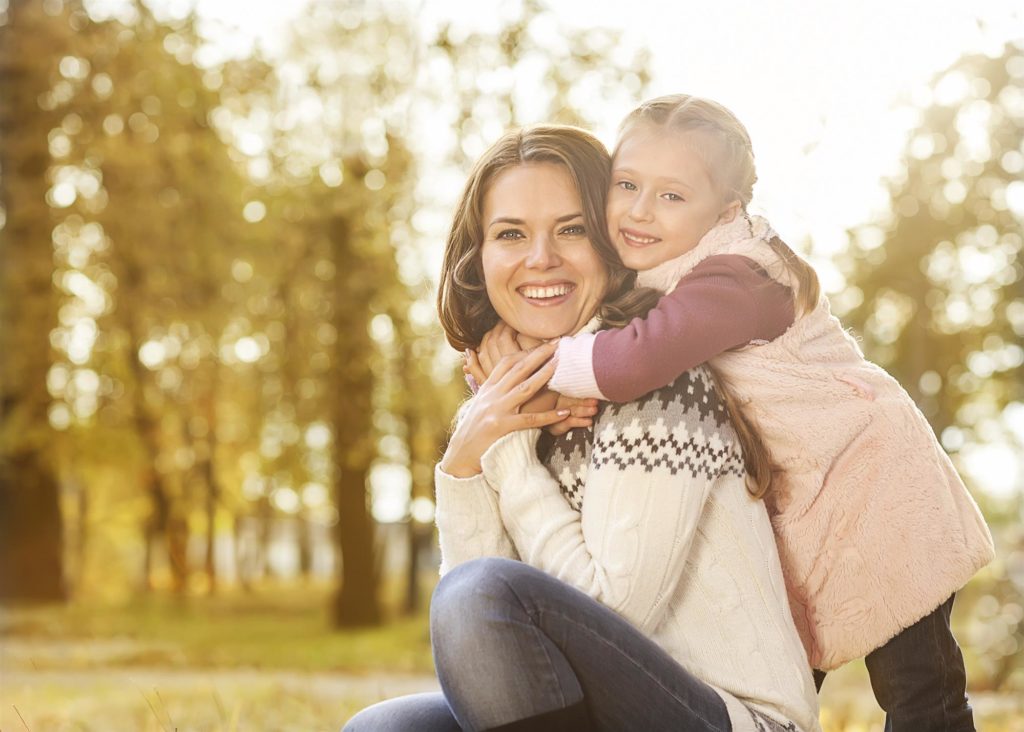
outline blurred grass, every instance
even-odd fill
[[[308,671],[432,673],[426,611],[412,617],[393,617],[386,627],[331,631],[328,614],[329,589],[291,586],[265,587],[252,593],[233,592],[213,597],[181,597],[153,596],[118,605],[82,603],[33,609],[7,609],[0,617],[0,630],[23,641],[67,641],[70,652],[54,659],[46,653],[34,659],[35,667],[79,668],[99,665],[222,668],[302,669]],[[72,652],[77,641],[132,640],[122,648],[106,644],[104,658]]]
[[[392,612],[391,622],[383,628],[334,631],[328,625],[329,588],[285,585],[264,587],[252,593],[229,592],[213,597],[169,597],[161,594],[119,605],[79,602],[62,607],[4,610],[0,616],[0,698],[0,731],[112,730],[234,732],[241,730],[336,730],[358,709],[390,696],[434,688],[426,611],[407,618]],[[821,694],[824,732],[881,732],[883,718],[873,699],[863,663],[853,663],[829,675]],[[979,729],[991,732],[1024,732],[1024,701],[1004,694],[973,695]]]

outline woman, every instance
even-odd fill
[[[543,405],[536,413],[524,409],[551,376],[553,345],[502,357],[463,414],[435,474],[443,575],[430,608],[435,663],[443,692],[386,701],[359,713],[345,729],[557,729],[818,730],[816,694],[807,661],[790,616],[772,533],[764,507],[746,491],[741,448],[708,371],[689,371],[671,385],[631,404],[605,406],[594,416],[594,427],[542,440],[539,427],[589,416]],[[543,340],[630,318],[644,303],[608,242],[603,221],[609,159],[600,142],[579,129],[548,126],[507,134],[485,154],[470,176],[448,240],[439,300],[442,322],[455,347],[475,347],[499,318],[520,334]]]

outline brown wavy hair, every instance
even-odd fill
[[[485,333],[497,324],[499,318],[486,294],[481,259],[483,203],[489,186],[500,173],[520,165],[545,162],[563,166],[568,172],[581,199],[585,227],[592,246],[608,268],[608,288],[598,311],[603,327],[623,327],[636,317],[643,317],[655,305],[662,294],[651,288],[635,288],[635,272],[624,267],[609,237],[606,221],[605,205],[610,183],[611,157],[602,143],[587,131],[566,125],[537,125],[507,133],[489,148],[474,166],[463,190],[447,239],[441,273],[437,304],[440,320],[448,341],[456,350],[479,347]],[[754,426],[742,411],[726,385],[711,368],[713,378],[728,411],[740,444],[748,474],[748,491],[757,498],[764,497],[771,485],[772,463],[767,449]]]
[[[458,350],[478,347],[485,333],[497,324],[499,318],[486,294],[481,259],[483,232],[482,215],[485,196],[491,183],[505,170],[531,163],[550,163],[562,166],[568,173],[581,200],[585,228],[591,244],[608,269],[608,287],[597,313],[606,327],[622,327],[635,315],[644,313],[655,305],[660,294],[652,290],[634,288],[636,274],[623,265],[609,237],[606,221],[605,204],[610,182],[610,155],[602,143],[586,130],[566,125],[536,125],[508,132],[490,147],[475,164],[464,187],[447,239],[441,273],[437,304],[441,324],[451,345]]]

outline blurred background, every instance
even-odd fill
[[[469,164],[508,127],[543,120],[585,125],[611,145],[618,121],[644,97],[681,91],[710,96],[732,108],[751,130],[760,173],[753,207],[816,265],[839,317],[862,338],[865,350],[908,388],[963,473],[992,527],[999,555],[958,596],[954,617],[980,722],[986,730],[1024,730],[1024,237],[1024,15],[1015,1],[810,4],[793,1],[690,3],[498,0],[0,0],[0,662],[0,728],[7,730],[330,730],[364,705],[395,694],[434,688],[425,610],[437,573],[431,477],[456,406],[465,395],[458,359],[436,325],[434,294],[446,228]],[[861,663],[831,674],[821,694],[827,732],[882,729]]]

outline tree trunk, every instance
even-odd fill
[[[58,500],[58,484],[49,466],[39,464],[37,455],[23,454],[6,455],[0,463],[0,601],[48,602],[67,600],[63,573],[63,546],[62,523]]]
[[[363,268],[346,221],[337,216],[330,223],[335,265],[340,278],[335,290],[334,323],[338,337],[335,355],[335,372],[333,402],[334,459],[336,507],[340,516],[335,528],[341,553],[340,572],[340,587],[334,599],[332,616],[335,627],[353,627],[379,624],[383,620],[379,602],[372,517],[368,508],[367,480],[374,454],[373,433],[373,393],[374,377],[370,363],[375,346],[368,336],[369,302],[372,291],[367,276],[346,276],[341,273],[360,273]]]
[[[354,627],[380,624],[382,615],[377,595],[378,581],[374,559],[372,527],[372,518],[367,507],[366,470],[341,470],[338,477],[337,494],[337,505],[339,520],[336,525],[337,537],[341,551],[341,586],[335,597],[332,616],[336,627]]]
[[[207,578],[207,588],[208,594],[215,594],[217,587],[216,544],[216,525],[217,505],[219,498],[219,492],[217,484],[212,472],[212,462],[207,459],[205,466],[207,477],[207,489],[205,499],[206,529],[205,571]]]
[[[407,527],[408,537],[408,562],[406,582],[406,597],[404,605],[404,612],[410,615],[415,614],[420,608],[419,573],[419,559],[422,542],[421,536],[423,532],[415,518],[410,516]]]
[[[0,600],[29,601],[62,601],[67,598],[63,562],[63,530],[53,446],[58,436],[50,426],[48,415],[50,400],[46,380],[53,359],[49,334],[57,324],[57,299],[52,286],[53,252],[50,235],[55,221],[46,202],[47,172],[50,162],[47,134],[57,122],[54,113],[41,111],[37,100],[50,86],[48,77],[61,52],[61,39],[56,37],[66,20],[43,15],[40,4],[23,0],[12,0],[7,7],[7,23],[0,28],[0,197],[7,221],[0,231],[0,445]],[[45,52],[30,54],[28,49],[37,47]]]

